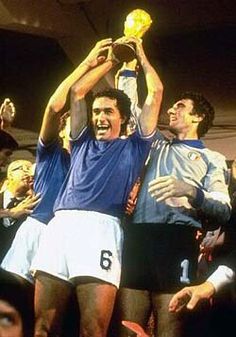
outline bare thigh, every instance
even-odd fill
[[[68,302],[72,294],[73,288],[69,283],[57,278],[51,276],[45,273],[39,272],[36,277],[35,292],[35,316],[36,320],[35,327],[35,337],[44,337],[52,335],[55,336],[60,336],[62,332],[61,333],[62,323],[62,318],[64,314],[67,307]]]
[[[168,312],[168,307],[170,299],[172,298],[173,294],[161,294],[153,293],[152,296],[153,311],[154,321],[154,331],[155,337],[178,337],[182,336],[182,331],[184,323],[183,318],[183,314],[177,314]]]
[[[88,278],[86,282],[81,283],[77,283],[76,290],[77,300],[79,305],[80,313],[80,337],[104,337],[106,336],[111,317],[113,311],[117,288],[113,285],[92,278]]]
[[[136,334],[131,332],[130,330],[122,326],[121,322],[124,320],[135,322],[142,326],[145,330],[150,315],[151,307],[151,303],[150,299],[149,292],[144,290],[137,290],[125,288],[121,288],[118,292],[112,321],[111,336],[124,337],[132,336],[136,336]]]

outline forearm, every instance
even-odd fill
[[[188,200],[192,207],[197,209],[202,212],[204,216],[210,220],[210,227],[212,222],[216,224],[220,224],[223,225],[229,219],[231,211],[230,201],[229,197],[227,193],[219,192],[207,192],[202,189],[198,187],[192,186],[192,188],[187,188],[185,195],[188,199]],[[187,184],[190,186],[192,185]]]
[[[61,115],[66,102],[68,93],[72,85],[82,76],[87,72],[90,67],[86,62],[82,62],[59,86],[51,97],[48,103],[45,111],[41,128],[40,133],[40,137],[45,144],[49,144],[53,142],[58,136],[60,131]]]
[[[153,67],[148,60],[142,48],[140,48],[139,51],[138,55],[138,59],[143,70],[145,77],[147,87],[148,95],[152,95],[158,92],[162,93],[163,91],[163,85],[161,80],[155,69]]]
[[[228,195],[221,192],[215,192],[208,193],[210,192],[203,191],[203,196],[201,204],[199,204],[197,208],[199,208],[209,219],[213,221],[217,221],[217,223],[223,224],[227,222],[230,216],[231,212],[230,200]]]
[[[199,186],[199,196],[202,195],[200,204],[198,202],[197,208],[211,221],[222,225],[229,220],[231,209],[230,200],[227,183],[226,184],[227,169],[225,159],[221,154],[217,153],[211,153],[210,151],[207,164],[207,173]]]
[[[11,217],[11,214],[9,209],[0,209],[0,218]]]
[[[87,108],[86,103],[84,99],[77,100],[72,97],[71,100],[71,129],[70,127],[71,133],[71,137],[72,139],[76,139],[82,130],[87,124]]]
[[[12,209],[0,209],[0,218],[16,219],[19,217],[14,210],[16,209],[14,208],[10,208]]]
[[[145,77],[147,88],[147,96],[145,100],[144,105],[142,109],[142,112],[139,119],[142,130],[145,135],[147,135],[154,131],[157,125],[159,114],[163,93],[163,86],[159,76],[155,70],[149,62],[142,48],[140,48],[138,54],[138,58],[143,70]]]
[[[51,97],[48,104],[48,108],[49,108],[55,112],[58,112],[62,110],[66,102],[68,93],[73,84],[81,78],[90,68],[89,64],[85,63],[87,62],[82,62],[66,79],[62,82]]]
[[[98,81],[110,71],[114,64],[112,60],[108,60],[87,72],[85,76],[82,77],[76,81],[72,87],[72,95],[73,99],[78,100],[84,98],[87,93],[93,88]]]

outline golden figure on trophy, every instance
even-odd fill
[[[124,37],[131,37],[142,38],[145,33],[151,26],[152,20],[149,14],[145,11],[141,9],[135,9],[128,14],[125,21],[124,26]],[[135,58],[135,46],[131,43],[127,43],[119,42],[122,38],[114,42],[113,49],[113,53],[116,58],[121,62],[129,62]]]

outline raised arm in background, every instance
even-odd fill
[[[70,75],[61,83],[53,94],[50,98],[45,110],[43,121],[40,133],[40,137],[45,144],[49,144],[58,137],[60,121],[61,114],[66,103],[67,97],[70,90],[74,83],[84,75],[92,68],[95,67],[106,59],[106,57],[101,55],[102,53],[107,51],[112,42],[113,41],[109,38],[98,42],[88,55]]]

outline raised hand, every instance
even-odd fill
[[[17,219],[24,215],[28,215],[32,213],[32,209],[39,203],[40,199],[40,195],[33,195],[27,197],[15,207],[9,209],[9,217],[11,217]]]
[[[92,68],[104,62],[106,59],[111,57],[111,53],[112,39],[110,38],[106,38],[108,39],[104,39],[96,43],[95,47],[92,49],[86,58],[83,63],[85,63],[90,67]]]

